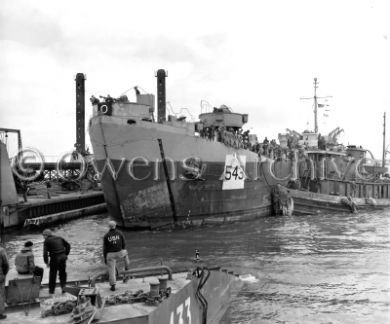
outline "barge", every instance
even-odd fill
[[[9,303],[6,313],[7,317],[2,323],[23,323],[28,324],[43,323],[72,323],[76,324],[92,322],[102,324],[114,323],[119,324],[158,324],[163,323],[176,324],[181,323],[204,324],[217,324],[226,312],[232,297],[242,286],[242,282],[237,275],[219,268],[208,268],[204,266],[195,267],[190,271],[172,273],[171,269],[165,266],[130,269],[120,274],[124,276],[131,276],[130,280],[117,283],[115,292],[110,291],[110,286],[103,276],[99,275],[89,278],[85,278],[68,284],[65,294],[49,296],[47,288],[40,288],[35,278],[11,280],[7,288],[7,303]]]

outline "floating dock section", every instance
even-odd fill
[[[32,198],[29,202],[18,203],[17,205],[2,207],[3,211],[2,215],[4,228],[26,226],[43,226],[84,216],[100,213],[106,211],[106,205],[104,201],[104,197],[102,191],[96,192],[88,192],[84,193],[76,192],[65,194],[59,197],[48,199],[36,199]]]
[[[0,161],[1,165],[0,170],[0,225],[1,229],[26,225],[45,226],[56,222],[65,221],[78,217],[102,212],[106,210],[103,192],[99,190],[67,191],[63,191],[55,196],[51,197],[48,193],[47,198],[37,195],[28,197],[28,201],[24,201],[18,196],[8,155],[5,144],[0,142]]]
[[[106,206],[102,192],[88,192],[83,194],[69,194],[64,197],[50,199],[46,199],[41,202],[37,202],[22,204],[19,206],[21,210],[18,214],[18,224],[15,225],[34,226],[42,226],[72,219],[88,215],[99,213],[106,211]]]

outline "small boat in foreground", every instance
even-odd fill
[[[117,282],[115,293],[110,291],[108,282],[103,280],[101,276],[82,281],[74,282],[75,286],[66,287],[66,293],[50,298],[47,288],[39,289],[40,283],[33,278],[11,280],[7,289],[7,318],[2,323],[22,323],[26,324],[45,323],[72,323],[76,324],[87,323],[132,323],[140,324],[167,323],[171,324],[182,323],[218,323],[228,308],[233,292],[241,286],[241,280],[231,272],[218,268],[197,267],[190,271],[174,273],[166,266],[133,269],[123,272],[123,282]],[[52,311],[60,315],[50,317]],[[46,306],[51,304],[54,311]],[[67,311],[66,315],[61,313]]]

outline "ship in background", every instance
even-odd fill
[[[277,183],[285,184],[291,169],[291,163],[286,159],[280,157],[274,160],[265,158],[271,151],[259,145],[255,135],[243,132],[242,127],[248,120],[248,115],[234,112],[225,105],[200,114],[198,122],[188,122],[185,117],[166,116],[166,71],[161,69],[157,71],[157,121],[154,116],[154,96],[150,94],[141,94],[135,87],[137,102],[130,102],[126,95],[116,99],[109,96],[102,100],[92,97],[93,115],[89,123],[89,130],[96,166],[101,175],[102,185],[109,212],[123,226],[129,228],[154,228],[174,224],[198,224],[230,221],[247,220],[271,215],[273,206],[271,197],[273,186]]]
[[[276,205],[274,210],[283,214],[313,214],[338,212],[357,212],[361,210],[369,210],[390,208],[390,180],[388,176],[388,170],[385,166],[386,146],[385,136],[386,132],[386,114],[384,114],[383,133],[383,154],[381,164],[377,161],[369,150],[357,145],[351,145],[345,146],[339,143],[337,137],[343,130],[340,126],[336,128],[327,135],[322,136],[318,131],[318,123],[317,119],[318,109],[326,105],[318,103],[318,99],[323,97],[318,97],[316,92],[318,85],[316,77],[314,83],[314,96],[306,99],[314,99],[314,122],[315,128],[314,132],[307,130],[301,133],[288,129],[286,134],[279,134],[280,148],[295,151],[296,156],[295,171],[296,177],[288,182],[287,187],[275,186],[274,201]]]

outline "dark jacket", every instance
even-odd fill
[[[4,248],[0,247],[0,283],[2,283],[5,281],[5,277],[9,270],[9,265],[7,256]]]
[[[43,254],[44,262],[48,264],[48,258],[49,254],[51,259],[57,255],[64,254],[69,255],[70,251],[70,245],[66,240],[61,237],[53,235],[50,235],[45,239],[44,244]]]
[[[28,273],[32,274],[35,268],[34,257],[31,247],[25,247],[16,255],[15,259],[15,263],[16,269],[19,274],[28,274]]]
[[[103,241],[103,252],[104,258],[106,261],[107,253],[112,252],[118,252],[124,249],[125,249],[125,240],[123,235],[119,230],[115,229],[110,229],[105,235]]]

